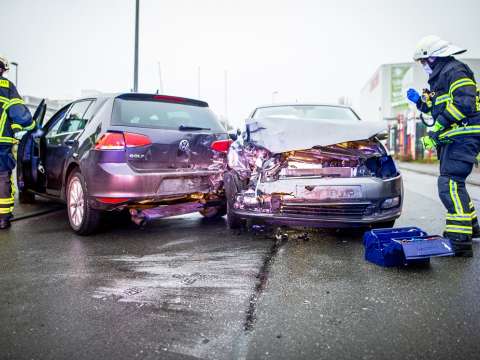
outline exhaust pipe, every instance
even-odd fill
[[[130,209],[131,220],[139,227],[144,227],[149,221],[172,216],[180,215],[197,212],[201,210],[205,206],[198,202],[192,202],[190,203],[186,203],[170,205],[159,206],[159,207],[141,210],[134,209]]]

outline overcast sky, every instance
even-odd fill
[[[480,0],[424,0],[384,1],[336,0],[141,0],[139,91],[152,92],[159,88],[158,62],[161,63],[165,94],[198,98],[197,80],[198,66],[201,70],[200,98],[209,102],[215,112],[224,114],[224,71],[228,70],[228,116],[233,123],[240,123],[256,105],[272,102],[272,92],[278,92],[274,101],[310,101],[335,102],[344,94],[356,100],[362,87],[381,63],[410,61],[414,47],[419,38],[428,34],[436,34],[469,49],[467,57],[480,57]],[[0,15],[1,35],[0,53],[19,63],[19,89],[22,94],[60,98],[77,98],[83,88],[110,92],[127,91],[133,87],[134,0],[0,0],[2,4]],[[14,81],[14,71],[7,75]]]

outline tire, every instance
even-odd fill
[[[388,221],[382,222],[372,224],[372,228],[374,229],[387,228],[393,228],[396,220],[392,220]]]
[[[226,215],[227,213],[226,206],[218,206],[214,207],[208,207],[199,211],[199,213],[207,219],[217,219],[222,217]]]
[[[94,233],[99,227],[101,216],[101,211],[91,208],[88,203],[88,190],[84,176],[76,169],[70,176],[68,180],[66,192],[67,208],[69,222],[72,229],[76,234],[84,236]]]
[[[233,230],[235,229],[239,229],[245,226],[245,220],[233,213],[231,207],[227,202],[227,224],[229,228]]]
[[[31,204],[35,203],[35,194],[27,191],[19,191],[18,195],[18,199],[20,204]]]

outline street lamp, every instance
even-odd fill
[[[139,0],[136,0],[136,5],[135,26],[135,40],[134,61],[134,81],[133,90],[134,92],[138,92],[138,60],[139,54],[138,56],[139,46]]]
[[[10,62],[12,63],[10,64],[15,66],[15,83],[18,88],[18,63],[16,62]]]
[[[279,92],[277,91],[273,91],[272,94],[272,104],[275,103],[275,96],[278,95]]]

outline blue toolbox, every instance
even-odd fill
[[[405,227],[403,228],[375,229],[365,233],[363,239],[365,250],[365,259],[371,262],[384,267],[390,267],[428,263],[431,257],[446,256],[450,256],[454,254],[450,240],[437,235],[429,235],[424,231],[416,227]]]

